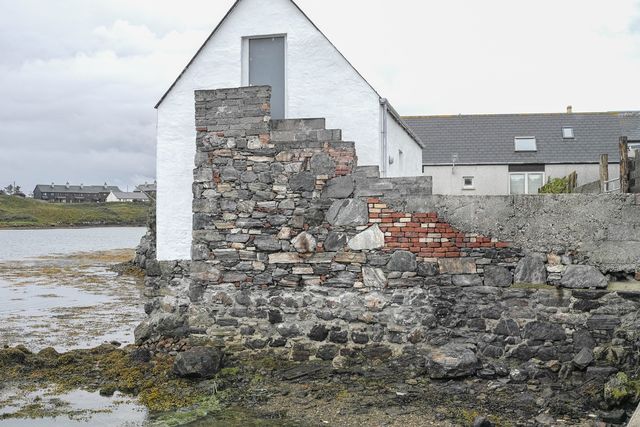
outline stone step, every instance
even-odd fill
[[[380,171],[379,166],[372,166],[368,165],[370,166],[358,166],[355,171],[355,173],[354,173],[356,177],[369,178],[380,178]]]
[[[312,129],[308,130],[300,129],[295,130],[271,130],[271,142],[283,142],[306,141],[341,141],[342,134],[340,130]]]
[[[288,119],[272,120],[271,124],[274,131],[297,131],[320,130],[324,130],[326,126],[325,119],[323,118],[303,118],[301,119]]]

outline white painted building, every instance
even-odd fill
[[[539,188],[551,179],[565,177],[573,172],[577,172],[577,185],[582,186],[599,180],[600,154],[608,154],[610,179],[619,177],[619,137],[628,136],[630,148],[640,147],[640,112],[573,113],[570,109],[566,113],[438,116],[404,117],[405,121],[421,139],[425,146],[423,154],[423,174],[433,177],[433,194],[473,195],[537,194]]]
[[[195,153],[194,90],[269,84],[273,88],[272,103],[272,118],[326,118],[327,128],[342,129],[343,141],[355,141],[359,165],[378,165],[383,177],[416,176],[421,174],[422,147],[419,140],[403,122],[395,111],[358,72],[292,0],[238,0],[157,105],[158,115],[157,138],[157,252],[159,260],[190,259],[192,220],[192,173]]]
[[[129,192],[111,191],[106,200],[107,203],[120,203],[143,202],[148,202],[149,200],[148,196],[141,192]]]

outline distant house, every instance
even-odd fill
[[[91,186],[79,185],[71,185],[68,183],[64,185],[57,185],[53,183],[49,185],[44,184],[36,186],[33,192],[34,199],[42,200],[57,203],[104,203],[111,192],[122,192],[117,186],[108,186],[106,183],[101,186],[95,185]]]
[[[127,192],[113,191],[107,196],[106,201],[107,203],[126,202],[148,202],[149,200],[148,196],[142,192]]]
[[[512,114],[404,117],[407,123],[426,145],[423,154],[423,174],[433,177],[433,194],[466,194],[473,195],[536,194],[549,178],[560,178],[577,171],[578,186],[599,180],[599,155],[609,154],[609,177],[619,177],[619,138],[627,135],[630,149],[640,148],[640,112],[573,113],[569,107],[567,113],[551,114]]]
[[[157,190],[157,186],[156,182],[149,184],[145,182],[144,184],[138,185],[134,191],[135,192],[141,192],[147,194],[151,193],[155,193]]]
[[[339,134],[344,141],[355,141],[359,165],[378,166],[383,177],[415,176],[420,174],[422,144],[391,106],[353,66],[292,0],[238,0],[208,38],[158,103],[157,148],[158,195],[157,202],[158,254],[159,260],[190,259],[192,227],[192,188],[196,132],[194,124],[195,111],[194,90],[265,85],[271,86],[271,118],[278,119],[323,117],[330,132],[318,133],[319,140],[330,140]],[[296,134],[291,130],[288,137],[294,142]]]

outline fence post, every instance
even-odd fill
[[[600,157],[600,167],[599,176],[601,188],[601,192],[607,192],[607,181],[609,181],[609,175],[608,166],[609,162],[608,158],[608,154],[602,154]]]
[[[629,166],[628,145],[626,136],[622,136],[619,143],[620,155],[620,189],[621,193],[629,193]]]

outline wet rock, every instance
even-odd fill
[[[574,358],[572,361],[573,365],[582,370],[586,369],[594,360],[593,351],[587,348],[583,348]]]
[[[501,266],[488,265],[484,267],[484,286],[501,287],[510,287],[513,281],[513,276],[510,270],[506,268]]]
[[[566,339],[566,334],[561,325],[539,321],[533,321],[525,325],[523,333],[524,338],[533,340],[550,341],[561,341]]]
[[[435,379],[444,379],[465,377],[474,375],[478,367],[478,360],[475,353],[467,346],[459,344],[448,344],[437,349],[433,350],[427,359],[427,371],[430,378]]]
[[[417,267],[416,255],[410,252],[406,251],[395,251],[392,255],[387,267],[388,271],[407,272],[412,272],[416,271]]]
[[[514,277],[514,282],[517,284],[546,284],[547,280],[547,273],[545,265],[542,258],[538,256],[526,256],[519,261],[516,267]]]
[[[174,363],[173,370],[177,376],[187,378],[200,378],[207,379],[212,378],[215,374],[219,372],[222,367],[224,354],[220,349],[207,347],[196,347],[177,355]]]
[[[380,230],[379,226],[376,224],[355,236],[349,241],[348,245],[350,249],[355,251],[380,249],[384,247],[385,243],[385,238],[384,233]]]
[[[326,217],[327,222],[333,226],[360,226],[368,224],[368,207],[366,203],[359,199],[347,199],[343,200],[338,200],[334,202],[327,212]]]
[[[560,284],[562,287],[574,289],[601,288],[605,288],[608,286],[608,282],[605,276],[597,269],[595,267],[583,265],[569,265],[567,268],[562,277]]]

